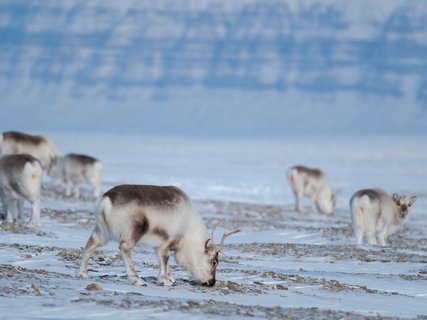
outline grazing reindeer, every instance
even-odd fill
[[[43,136],[35,135],[31,135],[20,132],[12,131],[7,132],[3,132],[2,137],[0,137],[0,142],[2,150],[2,155],[11,154],[27,154],[31,155],[40,161],[43,169],[47,171],[52,161],[56,156],[55,146],[51,143],[49,139]]]
[[[66,185],[66,196],[70,196],[72,187],[74,190],[74,195],[77,199],[79,196],[79,182],[88,182],[92,187],[94,197],[99,197],[101,185],[102,163],[98,160],[90,156],[79,154],[71,153],[63,157],[58,157],[54,159],[48,173],[52,178],[58,180]]]
[[[6,211],[6,221],[11,222],[23,217],[23,206],[24,200],[28,200],[31,204],[32,208],[32,213],[29,225],[35,227],[40,227],[40,197],[42,173],[42,168],[40,163],[37,159],[30,155],[22,154],[17,155],[5,155],[0,158],[0,192],[2,195],[3,206]]]
[[[77,274],[78,277],[87,277],[87,266],[90,256],[94,253],[95,249],[113,239],[119,242],[121,255],[124,262],[129,280],[134,285],[145,285],[144,281],[137,276],[131,257],[131,252],[135,245],[140,244],[148,245],[156,250],[159,260],[160,268],[158,278],[159,283],[166,286],[174,285],[175,280],[168,267],[169,251],[174,252],[176,262],[184,268],[190,271],[193,277],[204,285],[211,286],[215,285],[215,276],[218,263],[218,253],[223,249],[225,238],[239,230],[224,234],[218,247],[213,244],[213,236],[209,239],[207,230],[201,218],[194,210],[191,201],[183,191],[173,186],[124,185],[118,185],[105,193],[98,204],[96,212],[97,224],[86,245]]]
[[[294,193],[296,202],[295,207],[298,212],[302,213],[304,212],[303,199],[304,196],[309,196],[311,199],[313,212],[317,209],[318,212],[329,215],[332,215],[335,207],[335,197],[332,192],[322,171],[318,169],[313,169],[302,166],[293,166],[288,171],[288,182]]]
[[[356,192],[352,197],[350,201],[350,209],[352,216],[353,227],[356,238],[357,244],[361,245],[365,234],[370,245],[377,245],[377,236],[381,245],[384,246],[387,244],[387,237],[397,231],[405,222],[409,213],[409,208],[417,201],[415,196],[411,197],[401,196],[395,193],[390,197],[383,189],[364,189]]]

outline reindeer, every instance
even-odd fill
[[[65,195],[70,197],[72,187],[74,190],[74,197],[79,198],[79,182],[88,182],[92,187],[93,191],[93,195],[95,198],[99,197],[101,185],[102,163],[98,160],[90,156],[79,154],[71,153],[63,157],[58,157],[54,159],[48,171],[48,175],[55,180],[58,180],[61,184],[65,182],[66,188]]]
[[[350,201],[350,208],[354,232],[358,246],[362,244],[364,236],[366,235],[369,245],[377,245],[377,236],[381,245],[384,246],[387,244],[387,237],[397,231],[404,223],[407,219],[410,207],[416,202],[416,196],[408,197],[394,193],[391,198],[383,189],[364,189],[356,192],[352,197]]]
[[[223,234],[220,245],[216,247],[213,242],[215,227],[209,239],[207,230],[201,218],[193,208],[191,200],[183,191],[176,187],[170,186],[128,185],[119,185],[104,193],[97,206],[96,213],[97,224],[85,247],[77,274],[78,277],[86,278],[88,261],[93,254],[96,248],[105,244],[110,240],[118,240],[121,254],[131,284],[140,286],[146,284],[136,273],[131,257],[131,253],[136,244],[141,244],[153,247],[158,255],[160,267],[158,278],[159,285],[172,286],[175,282],[168,265],[169,251],[174,252],[175,259],[178,264],[191,272],[192,276],[201,283],[208,286],[214,286],[219,253],[224,247],[224,239],[240,230]]]
[[[13,154],[27,154],[31,155],[40,161],[43,169],[47,171],[52,161],[56,156],[55,148],[51,141],[47,138],[43,136],[35,135],[31,135],[20,132],[12,131],[7,132],[3,132],[2,136],[0,136],[0,143],[2,150],[2,155]]]
[[[40,197],[42,173],[42,167],[39,161],[31,155],[21,154],[17,155],[5,155],[0,158],[0,192],[2,199],[3,206],[6,212],[6,221],[12,223],[14,219],[18,220],[23,217],[23,208],[24,200],[28,200],[31,204],[32,208],[32,213],[29,225],[33,227],[40,227]]]
[[[304,213],[303,197],[308,195],[311,199],[312,207],[313,212],[317,209],[318,212],[329,215],[333,215],[336,200],[327,182],[325,175],[321,170],[308,168],[304,166],[293,166],[288,171],[288,182],[293,191],[295,198],[295,210],[301,213]]]

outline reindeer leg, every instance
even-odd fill
[[[300,213],[304,213],[303,195],[303,193],[298,193],[296,197],[297,199],[297,211]]]
[[[71,196],[71,193],[72,183],[70,179],[66,178],[65,181],[66,186],[65,195],[67,197]]]
[[[141,286],[146,285],[145,281],[138,276],[135,270],[133,262],[131,257],[131,253],[134,246],[134,244],[129,241],[122,241],[120,244],[120,250],[123,262],[124,262],[127,274],[130,281],[132,285]]]
[[[32,207],[32,211],[31,216],[29,223],[29,226],[34,227],[40,227],[40,199],[36,199],[31,203]]]
[[[17,203],[18,207],[18,212],[17,221],[20,222],[23,218],[24,220],[24,201],[23,199],[19,199]]]
[[[17,200],[12,198],[7,200],[7,207],[6,205],[7,210],[6,217],[6,221],[9,223],[13,223],[17,215]]]
[[[79,185],[78,181],[73,181],[74,186],[74,190],[73,195],[74,193],[74,198],[78,199],[80,195]]]
[[[315,193],[314,192],[311,196],[311,208],[313,212],[316,212],[317,211],[316,202],[317,194]]]
[[[368,243],[371,245],[377,245],[377,241],[375,232],[375,228],[371,226],[368,227],[366,231]]]
[[[6,219],[7,213],[7,204],[5,196],[1,193],[0,194],[0,202],[2,206],[4,212],[3,219]]]
[[[293,191],[294,196],[295,200],[295,211],[299,211],[299,202],[298,195],[296,191]]]
[[[93,175],[89,175],[87,178],[88,183],[91,185],[94,199],[95,198],[98,198],[100,195],[101,184],[100,181],[99,176],[91,174]]]
[[[159,272],[158,281],[161,285],[168,286],[172,286],[175,282],[175,280],[170,271],[170,269],[168,265],[169,255],[169,247],[168,249],[169,243],[167,246],[163,246],[159,248],[156,250],[159,260],[160,269]]]
[[[363,239],[365,231],[362,225],[359,224],[361,223],[354,223],[353,230],[354,230],[354,234],[356,238],[356,241],[357,245],[362,245],[363,241]]]
[[[77,277],[82,278],[86,278],[88,277],[87,270],[88,262],[90,258],[94,253],[96,249],[102,245],[101,237],[99,236],[97,230],[97,226],[89,239],[88,240],[81,259],[79,268],[77,273]]]
[[[376,232],[378,237],[379,243],[380,241],[381,246],[386,246],[387,244],[388,231],[387,224],[384,220],[385,219],[380,218],[378,222],[376,228]]]

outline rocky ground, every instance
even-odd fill
[[[137,248],[133,254],[137,270],[147,283],[148,287],[133,287],[129,284],[115,243],[102,249],[90,260],[90,279],[81,280],[74,277],[84,244],[94,225],[93,215],[89,207],[92,200],[88,196],[77,200],[63,197],[57,192],[44,190],[43,198],[50,199],[42,210],[42,228],[37,230],[14,224],[0,223],[0,309],[6,310],[13,299],[19,298],[28,305],[28,312],[20,313],[23,318],[31,318],[37,310],[49,318],[77,318],[83,314],[73,310],[95,310],[109,318],[126,311],[131,319],[136,311],[154,318],[216,318],[319,319],[387,319],[410,318],[427,319],[427,288],[427,217],[419,216],[417,221],[410,222],[397,234],[390,238],[390,247],[354,246],[348,211],[338,210],[334,217],[326,217],[315,213],[298,214],[290,207],[216,201],[196,201],[195,205],[209,228],[219,221],[224,230],[239,228],[243,232],[231,238],[220,258],[216,285],[212,288],[202,287],[193,282],[187,273],[171,261],[177,283],[173,288],[159,287],[156,281],[158,265],[154,252],[149,248]],[[395,313],[389,304],[413,309],[407,312]],[[20,318],[7,310],[4,318]],[[70,210],[66,204],[73,204]]]

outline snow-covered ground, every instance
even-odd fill
[[[47,182],[42,201],[42,228],[35,230],[2,224],[0,228],[0,313],[2,319],[31,319],[130,318],[176,319],[223,318],[353,319],[390,317],[405,318],[427,317],[427,150],[425,136],[302,137],[279,140],[219,140],[116,135],[70,134],[50,133],[61,154],[73,151],[94,155],[104,162],[103,190],[120,183],[171,184],[181,187],[195,200],[195,205],[210,229],[216,221],[222,222],[217,237],[225,230],[240,228],[242,232],[229,238],[218,268],[216,287],[200,287],[191,282],[188,274],[171,262],[178,283],[170,289],[156,284],[158,268],[156,255],[150,248],[138,248],[134,254],[137,271],[148,283],[148,287],[134,287],[129,285],[115,242],[98,251],[90,264],[89,279],[81,280],[74,277],[81,251],[93,228],[92,201],[85,190],[83,198],[77,200],[65,198]],[[418,199],[404,228],[390,239],[390,247],[354,246],[348,209],[348,201],[352,193],[361,187],[383,187],[386,191],[418,195]],[[323,168],[338,198],[336,214],[331,218],[311,212],[301,215],[293,211],[293,198],[285,178],[286,169],[295,163]],[[101,290],[88,290],[87,286],[93,283],[99,284]]]

